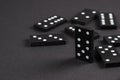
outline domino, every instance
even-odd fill
[[[75,29],[76,25],[71,25],[65,28],[65,32],[72,37],[75,38]],[[94,40],[98,39],[100,36],[97,32],[94,31]]]
[[[94,43],[93,45],[94,39],[93,40],[94,35],[93,32],[95,31],[87,29],[86,28],[76,27],[75,36],[76,34],[75,41],[76,54],[76,58],[87,62],[92,63],[93,61],[93,51]]]
[[[98,15],[98,19],[97,24],[98,22],[98,27],[101,29],[116,29],[117,27],[115,19],[114,13],[101,13]]]
[[[107,67],[115,67],[120,66],[120,53],[119,55],[116,49],[115,49],[113,45],[99,45],[101,46],[97,46],[95,49],[98,57],[97,57],[102,64],[102,66]]]
[[[115,46],[113,47],[119,47],[120,45],[120,34],[116,34],[118,35],[113,35],[105,36],[103,37],[103,41],[107,43],[107,44],[111,44]]]
[[[43,31],[48,31],[54,28],[67,22],[68,21],[64,18],[60,16],[55,16],[57,15],[53,16],[52,16],[46,19],[40,21],[35,24],[34,27]]]
[[[85,25],[92,21],[93,19],[94,21],[98,13],[98,11],[90,9],[85,9],[83,10],[71,19],[72,24],[73,23],[82,24],[80,25]]]
[[[66,43],[65,39],[63,35],[64,34],[44,34],[42,35],[34,35],[30,36],[30,38],[29,42],[31,46],[44,46],[57,45],[62,45]]]

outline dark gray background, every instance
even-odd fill
[[[81,11],[82,9],[87,8],[95,9],[99,11],[106,12],[114,12],[116,16],[118,25],[119,27],[120,15],[119,11],[120,9],[120,0],[21,0],[0,0],[0,80],[120,80],[120,67],[114,68],[107,68],[109,69],[101,68],[96,62],[91,64],[86,63],[82,65],[80,61],[79,61],[74,58],[75,51],[74,46],[74,39],[73,39],[67,35],[65,35],[67,40],[67,44],[65,45],[58,46],[38,47],[29,47],[25,46],[24,40],[28,38],[30,34],[42,33],[32,29],[32,25],[39,19],[43,19],[54,14],[60,15],[65,17],[69,19],[77,13]],[[93,28],[103,36],[104,35],[115,34],[120,33],[119,30],[98,30],[96,27],[94,22],[93,22],[86,26]],[[69,25],[69,23],[58,27],[48,32],[49,33],[57,33],[63,31],[65,27]],[[99,41],[100,40],[96,40],[94,45],[97,45]]]

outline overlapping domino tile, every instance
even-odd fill
[[[116,34],[118,35],[113,35],[105,36],[103,37],[103,41],[109,44],[111,44],[115,46],[115,47],[119,47],[120,45],[120,34]]]
[[[71,25],[67,27],[66,26],[65,31],[66,33],[73,37],[75,37],[75,29],[76,25]],[[94,31],[94,40],[98,39],[100,36],[97,32]]]

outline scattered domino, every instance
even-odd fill
[[[75,27],[77,26],[73,25],[71,25],[67,27],[66,26],[65,31],[66,33],[73,37],[75,37]],[[96,32],[94,30],[94,40],[99,38],[101,36]]]
[[[30,40],[29,41],[31,46],[43,46],[56,45],[62,45],[66,43],[64,36],[61,34],[50,34],[46,35],[34,35],[30,36]]]
[[[120,45],[120,35],[119,34],[117,35],[112,35],[103,37],[103,41],[109,43],[107,44],[111,44],[115,46],[115,47],[119,47]]]
[[[94,61],[94,40],[100,37],[100,35],[96,32],[93,31],[95,30],[91,30],[87,28],[84,28],[80,26],[75,25],[71,25],[65,28],[65,32],[69,34],[70,35],[75,38],[75,47],[76,53],[75,51],[76,58],[91,63]],[[99,13],[98,11],[90,9],[83,9],[82,11],[71,19],[71,22],[76,24],[85,25],[89,23],[93,20],[97,19],[97,21],[99,28],[104,29],[116,29],[117,27],[115,20],[115,17],[113,13]],[[96,50],[97,55],[105,67],[120,66],[120,56],[114,47],[119,47],[120,45],[120,35],[110,35],[112,36],[107,36],[103,37],[103,41],[107,42],[108,45],[103,45],[95,47],[95,52]],[[60,45],[64,45],[66,42],[63,34],[45,34],[41,35],[34,35],[30,36],[29,42],[31,46],[45,46]],[[49,17],[43,20],[37,22],[34,26],[36,28],[42,31],[48,31],[54,28],[67,22],[68,21],[64,18],[60,16],[55,15],[50,17]]]
[[[52,16],[48,18],[38,22],[34,25],[35,27],[43,31],[49,31],[49,30],[54,28],[60,25],[65,23],[66,22],[68,21],[64,18],[59,16],[54,15],[56,16]]]
[[[119,55],[115,48],[111,45],[101,45],[96,47],[96,52],[100,60],[98,61],[102,61],[101,62],[104,67],[113,67],[120,66],[120,53]]]
[[[86,9],[83,10],[78,14],[71,19],[71,22],[83,25],[89,24],[88,23],[95,19],[98,13],[96,10]]]
[[[113,13],[100,13],[98,16],[98,22],[97,20],[99,28],[102,29],[116,29],[117,27],[115,20],[115,17]]]
[[[94,39],[93,40],[94,35],[93,32],[95,31],[87,29],[86,28],[76,27],[76,31],[75,32],[76,36],[75,41],[76,55],[76,59],[77,57],[78,59],[86,61],[91,63],[92,61],[93,63],[93,51],[94,43],[93,45]]]

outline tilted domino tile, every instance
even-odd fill
[[[96,47],[96,51],[98,58],[99,60],[100,58],[99,62],[100,60],[102,64],[102,66],[107,67],[113,67],[117,66],[115,67],[120,66],[120,53],[119,55],[115,48],[111,45],[101,45]]]
[[[29,41],[31,46],[42,46],[55,45],[62,45],[66,43],[65,39],[63,35],[64,34],[45,34],[43,35],[34,35],[30,36],[30,40]]]
[[[117,27],[117,25],[115,19],[114,13],[100,13],[98,16],[98,21],[97,21],[98,23],[98,27],[101,29],[116,29]]]
[[[65,31],[66,33],[73,37],[75,37],[75,27],[77,26],[73,25],[71,25],[67,27],[66,26]],[[96,32],[94,30],[94,40],[99,38],[101,36]]]
[[[90,22],[95,19],[98,13],[96,10],[86,9],[83,10],[78,14],[71,19],[71,22],[76,23],[83,25],[85,25],[89,23]]]
[[[60,16],[55,16],[57,15],[53,16],[52,16],[46,19],[40,21],[35,24],[34,26],[39,29],[43,31],[47,31],[56,27],[60,25],[65,23],[66,22],[68,21],[64,18]]]
[[[75,36],[76,34],[75,42],[76,54],[76,58],[78,58],[78,59],[86,61],[91,63],[92,61],[93,63],[93,51],[94,43],[93,45],[94,39],[93,40],[94,35],[93,32],[95,31],[87,29],[86,28],[76,27]]]
[[[120,45],[120,34],[116,35],[111,35],[103,37],[103,41],[109,43],[107,44],[111,44],[115,46],[115,47],[119,47]]]

